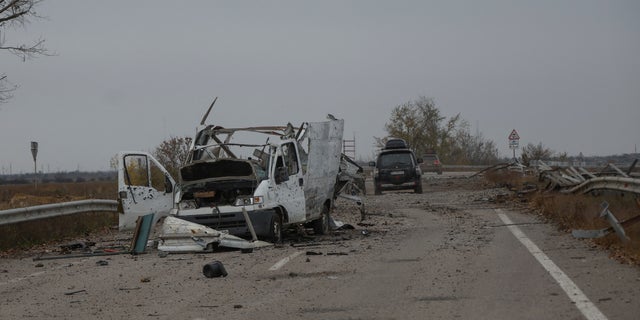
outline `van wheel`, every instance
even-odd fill
[[[282,243],[283,239],[282,224],[282,220],[280,215],[276,213],[273,213],[271,219],[269,231],[269,239],[272,243],[277,244],[278,244]]]
[[[320,235],[328,234],[330,230],[329,223],[330,215],[329,210],[327,206],[323,206],[323,210],[319,219],[315,220],[313,224],[313,227],[315,234]]]

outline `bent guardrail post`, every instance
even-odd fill
[[[579,169],[579,170],[582,174],[587,176],[591,178],[597,178],[595,177],[597,176],[592,173],[588,171],[582,167],[577,168]]]
[[[622,177],[628,178],[629,176],[619,168],[615,165],[613,163],[609,163],[602,171],[601,173],[606,173],[607,168],[609,168],[613,169],[616,173]]]
[[[613,229],[616,233],[618,236],[623,242],[630,241],[629,237],[626,236],[624,229],[613,214],[608,208],[609,208],[609,206],[608,202],[604,201],[601,205],[603,209],[599,216],[600,217],[604,217],[611,225]]]
[[[635,168],[636,164],[638,163],[639,159],[634,159],[634,160],[630,166],[627,171],[627,175],[631,176],[632,173]]]
[[[576,238],[599,238],[603,237],[607,235],[613,231],[617,231],[616,232],[623,242],[628,240],[623,228],[628,227],[639,222],[640,222],[640,215],[630,218],[624,221],[619,223],[615,217],[608,209],[608,202],[604,202],[600,205],[605,209],[599,214],[599,218],[600,217],[606,216],[612,226],[607,228],[596,230],[573,230],[572,235]],[[613,224],[609,218],[610,217],[615,221]],[[618,229],[622,231],[618,234]]]

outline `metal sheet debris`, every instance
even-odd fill
[[[605,201],[600,205],[603,209],[599,216],[599,217],[604,218],[611,224],[611,227],[602,229],[594,230],[573,230],[572,235],[576,238],[600,238],[605,236],[614,231],[623,242],[629,241],[630,240],[624,231],[624,227],[628,227],[640,221],[640,215],[630,218],[622,222],[619,222],[612,212],[609,209],[609,204]]]
[[[177,218],[169,215],[165,219],[161,228],[161,232],[158,238],[158,250],[168,252],[189,252],[212,251],[217,247],[224,247],[240,249],[251,249],[274,245],[263,241],[249,241],[209,227]]]

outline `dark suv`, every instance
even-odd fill
[[[422,173],[419,165],[423,160],[416,157],[412,151],[403,143],[397,142],[401,139],[393,139],[388,142],[385,148],[379,153],[375,162],[370,162],[369,165],[375,167],[373,173],[375,194],[379,195],[386,190],[394,190],[413,189],[415,193],[423,193],[421,177]]]

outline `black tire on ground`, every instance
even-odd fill
[[[282,224],[282,220],[281,216],[277,213],[274,213],[271,219],[268,239],[273,243],[278,244],[282,243],[283,239]]]
[[[313,223],[313,227],[315,234],[320,235],[328,234],[330,230],[329,222],[330,218],[330,214],[329,209],[327,206],[323,206],[323,210],[319,219],[315,220]]]

